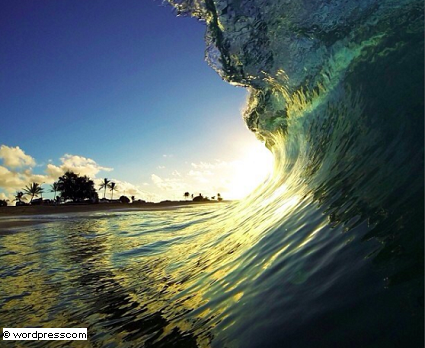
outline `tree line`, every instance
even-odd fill
[[[98,192],[96,191],[94,181],[87,176],[81,176],[71,171],[67,171],[55,182],[50,187],[50,192],[54,193],[53,201],[57,202],[61,201],[65,202],[70,200],[73,202],[82,202],[88,200],[93,203],[99,202]],[[21,191],[16,192],[15,199],[18,205],[24,205],[28,203],[23,202],[24,196],[30,196],[30,203],[33,203],[34,199],[44,193],[43,189],[39,183],[32,182],[34,183],[29,184]],[[111,193],[110,199],[113,200],[114,191],[116,191],[117,187],[116,183],[104,178],[98,190],[103,190],[103,199],[106,199],[106,191],[108,188]],[[191,197],[193,201],[209,201],[210,199],[200,193],[196,196],[185,191],[184,196],[187,200]],[[0,207],[8,205],[6,200],[0,200]],[[119,199],[127,203],[130,201],[127,197],[123,196]],[[217,200],[222,201],[221,193],[217,193]],[[135,197],[132,195],[132,201],[135,202]],[[215,200],[216,196],[212,196],[211,200]]]
[[[57,181],[52,184],[49,191],[54,193],[53,201],[64,201],[81,202],[87,200],[89,200],[94,203],[99,201],[98,193],[95,188],[95,183],[87,176],[81,176],[71,171],[67,171],[63,176],[59,177]],[[15,199],[18,205],[24,204],[23,199],[25,195],[31,196],[30,203],[32,203],[35,197],[41,196],[44,192],[40,184],[33,182],[25,187],[22,191],[16,192]],[[104,190],[104,199],[106,199],[106,189],[111,190],[111,200],[113,200],[113,194],[117,189],[116,183],[105,178],[99,188]]]
[[[199,196],[194,196],[194,194],[190,194],[189,192],[185,192],[184,195],[184,196],[187,200],[190,196],[191,197],[193,201],[208,201],[210,200],[207,196],[203,196],[200,192],[198,195]],[[222,201],[223,199],[220,193],[217,193],[217,199],[218,201]],[[212,196],[211,199],[212,200],[215,200],[216,196]]]

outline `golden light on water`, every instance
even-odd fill
[[[24,319],[32,323],[42,316],[46,326],[71,327],[76,318],[91,328],[91,332],[99,337],[103,345],[116,345],[127,340],[147,340],[148,336],[133,336],[135,328],[142,327],[159,332],[157,339],[169,342],[176,337],[190,337],[200,347],[211,346],[211,334],[218,326],[221,331],[229,329],[235,324],[232,314],[236,303],[246,301],[251,284],[261,278],[293,245],[290,240],[274,247],[258,259],[249,271],[241,275],[240,270],[256,256],[251,251],[265,252],[254,248],[272,229],[293,212],[302,196],[291,193],[291,177],[285,177],[285,184],[282,189],[281,178],[277,175],[244,201],[219,204],[213,210],[211,205],[201,205],[188,209],[178,209],[172,212],[136,211],[99,214],[69,221],[59,219],[38,230],[27,230],[20,234],[12,234],[4,236],[4,244],[13,251],[21,249],[19,255],[24,254],[40,271],[39,281],[31,283],[27,265],[11,279],[12,283],[0,284],[0,290],[12,299],[7,305],[9,322],[13,321],[21,303],[29,307],[36,297],[44,299],[42,307],[35,307]],[[273,167],[272,154],[260,144],[245,147],[238,160],[226,162],[220,169],[230,169],[232,194],[246,195],[266,180]],[[19,265],[21,261],[13,253],[5,256],[4,262]],[[306,273],[297,273],[296,285],[306,280]],[[116,334],[104,334],[105,326],[109,324]],[[285,231],[281,238],[290,238],[291,232]],[[65,303],[70,310],[58,312]],[[57,293],[63,294],[57,300]]]

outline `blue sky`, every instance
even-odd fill
[[[224,82],[204,61],[204,24],[192,18],[176,17],[171,7],[155,0],[97,1],[48,1],[4,0],[0,14],[0,112],[0,145],[4,146],[0,154],[0,190],[7,198],[18,189],[20,183],[35,181],[46,182],[45,188],[61,170],[78,168],[82,173],[98,179],[107,177],[118,182],[125,193],[135,192],[144,199],[174,199],[183,191],[202,191],[209,196],[220,189],[231,198],[241,195],[242,189],[232,193],[229,187],[242,166],[253,175],[252,181],[261,181],[265,174],[247,163],[248,158],[268,156],[267,152],[244,125],[241,115],[247,92]],[[33,161],[13,162],[10,156],[30,156]],[[262,167],[270,163],[268,158]]]

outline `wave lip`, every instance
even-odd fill
[[[391,335],[414,346],[423,344],[423,301],[424,141],[424,3],[416,0],[367,0],[356,2],[331,1],[247,0],[168,0],[179,11],[203,20],[207,23],[206,42],[206,61],[229,83],[247,88],[250,92],[244,118],[248,127],[275,155],[275,171],[269,181],[250,196],[234,216],[247,214],[262,223],[257,236],[252,239],[236,270],[243,274],[256,274],[260,279],[266,272],[254,267],[247,271],[247,254],[260,264],[257,254],[271,260],[266,268],[272,269],[284,279],[294,277],[295,282],[285,284],[285,290],[276,290],[277,284],[264,279],[268,298],[274,298],[277,303],[264,305],[265,309],[279,308],[271,318],[280,324],[284,322],[291,326],[287,333],[277,334],[274,324],[255,324],[255,320],[267,322],[266,310],[262,308],[261,284],[254,281],[239,289],[245,306],[256,309],[260,314],[253,315],[252,330],[267,341],[261,330],[265,330],[272,343],[299,346],[307,343],[307,338],[328,347],[344,341],[344,345],[355,347],[362,335],[361,344],[375,346],[392,345]],[[324,267],[315,269],[327,285],[324,291],[317,282],[315,290],[324,292],[319,302],[325,303],[323,311],[301,317],[305,325],[290,323],[284,313],[297,316],[303,305],[295,302],[306,300],[291,293],[292,286],[299,286],[309,296],[314,296],[314,273],[301,267],[301,260],[309,259],[310,248],[318,239],[324,244],[313,251],[322,257],[312,258]],[[311,231],[298,226],[307,226],[317,232],[308,243],[296,249],[298,271],[294,273],[285,264],[294,252],[295,244],[280,244],[296,229],[301,239],[309,240]],[[335,338],[328,336],[318,341],[312,332],[305,329],[316,325],[326,331],[325,322],[336,329]],[[357,319],[378,318],[363,326],[344,316],[350,306],[358,308]],[[339,306],[332,302],[332,296],[338,297],[338,286],[353,297]],[[242,339],[236,332],[233,337],[248,346],[266,342]],[[347,268],[334,272],[325,273],[325,260],[330,260],[329,267],[336,270],[342,262]],[[236,328],[222,327],[233,332],[248,330],[249,325],[241,321]],[[316,225],[308,225],[318,211],[324,216]],[[266,247],[269,240],[281,247],[282,252]],[[373,337],[373,330],[387,332],[386,337]],[[340,233],[348,236],[344,242],[333,235]],[[325,316],[340,318],[340,324]],[[273,297],[268,291],[276,292],[279,296]],[[383,299],[373,304],[373,297]],[[403,337],[400,327],[408,333]],[[330,245],[331,251],[326,252],[326,245]]]

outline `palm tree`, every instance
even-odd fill
[[[100,184],[100,189],[104,189],[104,196],[103,198],[105,199],[106,192],[106,188],[109,187],[110,180],[109,180],[106,178],[104,178],[104,179],[101,185]]]
[[[31,196],[30,204],[33,200],[35,196],[36,197],[40,194],[42,194],[43,190],[41,186],[38,183],[34,183],[34,182],[29,185],[27,185],[24,189],[24,193]]]
[[[54,182],[51,186],[50,192],[54,192],[54,199],[53,199],[55,202],[56,198],[56,194],[59,190],[59,186],[58,182]]]
[[[20,203],[21,203],[24,195],[24,193],[20,191],[18,192],[16,192],[15,199],[17,201]]]
[[[184,195],[184,196],[187,200],[190,196],[190,193],[189,192],[185,192]]]
[[[220,201],[222,200],[221,194],[219,193],[217,193],[217,200]]]
[[[113,194],[114,190],[118,189],[117,188],[117,187],[116,183],[112,182],[110,182],[108,186],[110,189],[112,193],[111,194],[111,200],[113,200]]]

